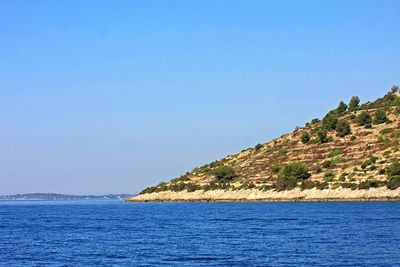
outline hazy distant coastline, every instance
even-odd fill
[[[0,196],[0,201],[8,201],[13,200],[17,201],[22,200],[124,200],[129,198],[133,196],[133,194],[118,194],[96,195],[70,195],[66,194],[48,193],[30,193],[26,194],[22,194],[8,195]]]

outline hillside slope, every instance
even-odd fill
[[[247,201],[283,200],[376,199],[400,199],[400,165],[398,161],[400,154],[399,148],[400,134],[400,96],[397,86],[393,86],[392,90],[380,99],[360,105],[358,97],[353,97],[348,105],[341,102],[337,108],[329,112],[322,120],[314,119],[303,127],[264,144],[259,144],[253,148],[246,149],[239,153],[205,165],[168,182],[147,188],[130,201]]]

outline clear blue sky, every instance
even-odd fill
[[[177,176],[193,168],[278,136],[315,117],[320,117],[342,100],[358,95],[363,101],[375,99],[389,90],[392,84],[400,82],[400,1],[394,1],[185,1],[39,1],[2,0],[0,4],[0,194],[37,192],[82,193],[134,193],[145,187]]]

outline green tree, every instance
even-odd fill
[[[398,160],[387,167],[386,172],[387,176],[388,174],[387,188],[392,190],[397,188],[400,187],[400,164]]]
[[[371,124],[372,120],[371,116],[370,115],[367,111],[363,111],[357,116],[356,121],[356,122],[358,126],[362,126],[366,125]]]
[[[292,177],[294,177],[299,180],[303,180],[309,178],[310,176],[309,169],[307,165],[303,163],[299,162],[294,162],[285,166],[282,170],[282,175]]]
[[[237,176],[234,169],[231,166],[223,165],[216,168],[212,171],[212,173],[215,177],[218,182],[227,182],[231,181],[237,177]]]
[[[351,133],[351,128],[349,123],[345,120],[339,120],[336,128],[337,136],[342,137],[343,137]]]
[[[339,115],[341,115],[345,113],[347,109],[348,106],[342,101],[341,100],[336,110],[336,113]]]
[[[338,118],[336,112],[332,111],[329,111],[322,120],[322,124],[324,128],[328,131],[334,130],[336,129],[336,125],[338,121]]]
[[[257,150],[257,151],[261,149],[263,146],[262,144],[258,144],[255,146],[255,150]]]
[[[329,139],[327,135],[327,131],[324,129],[322,128],[317,132],[319,143],[321,143],[321,144],[329,142]]]
[[[282,166],[279,164],[273,163],[269,165],[269,167],[272,173],[275,174],[276,174],[281,170]]]
[[[387,117],[386,112],[382,109],[378,109],[375,113],[374,117],[374,121],[372,121],[376,124],[379,124],[384,123],[389,121]]]
[[[280,191],[285,190],[289,190],[294,189],[297,185],[297,181],[295,178],[286,176],[279,176],[275,185],[276,189],[277,189]]]
[[[350,101],[349,104],[348,110],[350,111],[354,111],[358,109],[360,101],[360,98],[357,96],[353,96]]]
[[[296,187],[298,182],[309,178],[310,176],[309,170],[308,166],[302,163],[298,162],[294,162],[285,166],[279,171],[278,178],[276,184],[276,188],[279,190],[290,190]]]
[[[311,139],[310,135],[307,131],[305,132],[301,135],[301,142],[305,144],[307,144],[310,140]]]
[[[400,176],[400,162],[398,161],[396,161],[394,162],[388,166],[386,170],[386,174],[390,177],[396,176]]]
[[[398,92],[399,91],[399,87],[397,85],[393,85],[391,89],[391,92],[394,93]]]
[[[319,120],[321,119],[315,118],[311,120],[311,124],[315,124],[321,121]]]

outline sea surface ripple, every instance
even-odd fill
[[[18,201],[14,202],[0,202],[0,266],[400,266],[400,202],[332,202],[310,203],[129,203],[121,201]]]

